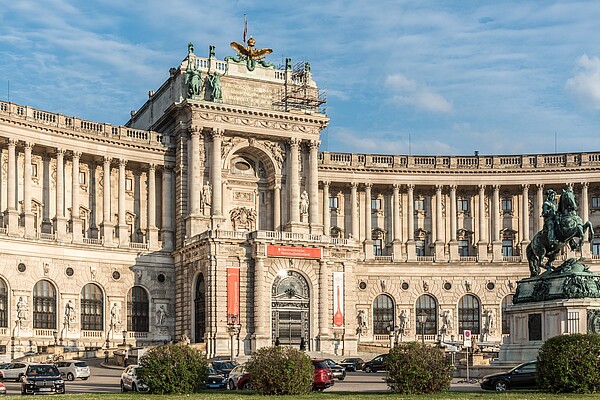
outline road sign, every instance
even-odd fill
[[[464,330],[464,341],[463,346],[466,347],[471,347],[472,344],[471,339],[471,331],[469,330]]]

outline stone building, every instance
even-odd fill
[[[0,101],[1,172],[0,177],[0,245],[0,353],[13,356],[57,342],[72,348],[99,348],[118,344],[149,345],[188,336],[193,343],[205,343],[207,355],[246,354],[275,342],[298,345],[303,337],[310,350],[354,354],[362,343],[390,345],[390,341],[460,339],[466,328],[482,341],[499,343],[508,330],[504,312],[520,279],[529,275],[524,248],[544,224],[540,212],[546,188],[574,187],[583,219],[598,225],[600,206],[600,153],[493,156],[409,156],[318,152],[320,133],[330,121],[323,112],[324,96],[313,80],[308,62],[275,67],[255,55],[253,38],[238,56],[217,61],[212,45],[207,58],[195,55],[192,44],[180,65],[170,70],[169,77],[123,127],[89,121]],[[600,242],[585,242],[582,255],[595,270]],[[425,313],[427,321],[420,325],[416,315]]]

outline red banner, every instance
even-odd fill
[[[240,275],[240,269],[235,267],[228,267],[227,270],[227,324],[236,325],[240,323]]]
[[[294,247],[290,246],[283,246],[267,245],[267,256],[276,257],[291,257],[302,258],[321,259],[321,249],[319,248]]]

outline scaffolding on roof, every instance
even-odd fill
[[[291,68],[285,68],[285,78],[284,85],[279,92],[278,96],[274,104],[276,107],[285,111],[300,110],[308,114],[313,113],[317,113],[326,114],[326,92],[310,85],[312,81],[309,62],[302,61],[297,63]]]

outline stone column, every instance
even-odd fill
[[[164,250],[169,251],[174,249],[173,215],[172,210],[172,195],[173,191],[172,166],[165,165],[163,168],[162,177],[162,223],[161,232],[162,246]]]
[[[457,234],[457,199],[456,197],[457,185],[450,185],[450,232],[449,251],[450,261],[458,261],[459,259],[458,247]]]
[[[23,193],[23,202],[24,220],[25,224],[24,228],[25,238],[32,238],[35,236],[34,217],[31,207],[31,184],[32,180],[31,173],[31,164],[33,143],[26,142],[24,148],[24,175],[23,173],[24,180],[23,184],[24,188]]]
[[[544,184],[537,184],[536,187],[537,188],[536,195],[536,199],[537,199],[534,212],[534,220],[536,222],[534,230],[537,234],[537,232],[543,229],[544,222],[542,214],[542,210],[544,199],[544,194],[543,196],[544,188]]]
[[[74,151],[72,155],[72,184],[71,219],[71,223],[72,241],[75,243],[79,243],[83,242],[82,221],[80,217],[79,189],[80,191],[79,176],[79,164],[82,153]]]
[[[589,184],[588,182],[582,182],[581,195],[580,215],[584,224],[589,218],[589,198],[588,194]],[[584,241],[582,245],[582,257],[590,259],[592,254],[592,251],[589,239],[589,236],[587,232],[584,232]]]
[[[323,204],[322,208],[323,218],[323,235],[330,235],[330,220],[331,216],[330,214],[329,199],[330,195],[329,190],[330,186],[330,182],[324,180],[323,185]]]
[[[190,175],[188,181],[188,198],[189,200],[188,215],[186,219],[186,235],[190,238],[200,233],[199,218],[201,214],[200,201],[200,194],[202,190],[200,168],[201,170],[200,147],[201,127],[197,126],[189,129],[190,134],[188,141],[190,160],[188,171]],[[219,150],[218,160],[221,160],[221,155]],[[217,167],[220,173],[220,166]]]
[[[521,257],[522,261],[526,261],[526,248],[530,241],[529,236],[529,227],[530,229],[529,220],[529,197],[528,192],[529,188],[529,184],[522,184],[522,217],[521,215],[522,222],[522,228],[523,230],[521,238],[522,238],[521,247]]]
[[[253,351],[263,347],[271,345],[270,334],[270,328],[269,324],[270,318],[268,318],[267,311],[271,309],[267,305],[271,302],[267,297],[270,292],[269,288],[267,287],[266,268],[264,264],[265,257],[259,256],[255,256],[254,287],[254,294],[255,298],[254,305],[254,337],[255,341]]]
[[[150,249],[158,249],[158,229],[156,225],[156,168],[155,164],[149,164],[147,177],[148,181],[147,217],[147,232],[148,244]]]
[[[436,237],[434,245],[435,254],[434,255],[434,260],[439,262],[440,261],[446,261],[445,252],[444,220],[442,216],[442,191],[443,185],[435,185],[435,192],[436,200],[435,198],[436,216]]]
[[[103,162],[103,220],[100,225],[100,233],[105,245],[110,245],[113,243],[114,229],[111,216],[111,182],[110,178],[112,157],[104,157]]]
[[[213,142],[211,154],[211,171],[212,193],[212,211],[211,215],[213,220],[213,229],[216,229],[216,223],[222,219],[222,203],[221,162],[222,162],[221,155],[221,151],[224,129],[217,128],[212,131],[211,137]]]
[[[392,199],[393,203],[392,208],[393,215],[392,219],[393,227],[393,239],[392,243],[393,255],[393,261],[399,261],[403,260],[402,248],[401,231],[401,226],[400,205],[400,194],[399,192],[400,188],[400,184],[393,184],[393,194]]]
[[[19,229],[18,225],[19,213],[16,206],[17,204],[17,200],[16,193],[17,189],[16,166],[16,147],[17,141],[10,138],[8,140],[8,169],[7,196],[7,209],[5,212],[5,223],[8,222],[7,231],[10,236],[15,236],[19,234]]]
[[[503,261],[502,250],[502,241],[500,236],[500,232],[502,228],[501,222],[500,211],[500,185],[493,185],[493,199],[491,212],[491,216],[493,216],[493,224],[492,247],[492,261],[499,262]]]
[[[365,223],[364,227],[365,231],[364,250],[366,259],[373,259],[374,255],[373,249],[372,230],[372,192],[371,194],[372,184],[370,183],[365,183],[365,202],[364,206],[365,218]]]
[[[479,210],[478,214],[479,218],[479,231],[478,254],[478,261],[488,261],[488,253],[487,249],[488,241],[488,231],[486,222],[485,209],[485,185],[478,185],[479,193]]]
[[[298,160],[299,156],[300,139],[293,138],[288,141],[289,147],[289,164],[288,179],[290,206],[289,214],[290,216],[289,224],[296,224],[300,223],[300,212],[299,203],[300,199],[299,176],[299,164]]]
[[[358,224],[359,219],[358,216],[359,211],[358,210],[358,199],[357,190],[358,184],[352,181],[351,186],[351,194],[350,199],[351,207],[351,237],[358,241],[359,241],[360,232]]]
[[[308,143],[309,155],[309,185],[308,189],[309,199],[309,216],[310,232],[314,234],[323,233],[323,226],[319,223],[318,190],[318,154],[319,140],[312,140]]]
[[[56,214],[54,220],[54,229],[56,234],[57,240],[64,241],[66,237],[67,231],[66,233],[67,220],[64,213],[64,202],[65,198],[64,193],[64,160],[65,150],[58,148],[56,152]]]
[[[319,263],[319,302],[318,309],[320,321],[319,324],[319,339],[321,351],[322,351],[330,336],[330,327],[333,322],[333,316],[330,312],[329,307],[329,300],[328,296],[329,290],[329,278],[331,274],[330,268],[326,261],[322,260]]]
[[[406,243],[407,249],[407,261],[416,261],[416,252],[414,234],[415,234],[414,217],[414,185],[410,183],[407,187],[407,220],[408,238]]]
[[[274,186],[273,193],[273,231],[277,231],[281,230],[281,184],[279,180],[277,180]]]
[[[42,203],[46,205],[42,207],[43,217],[42,215],[41,233],[51,234],[53,229],[53,225],[50,216],[50,210],[51,196],[50,192],[51,182],[51,176],[50,165],[51,159],[49,154],[43,154],[42,159],[43,163],[42,192]]]
[[[125,173],[125,168],[128,160],[119,159],[118,164],[119,183],[118,184],[118,227],[119,245],[123,247],[128,247],[130,239],[128,233],[128,227],[125,220],[126,216],[125,209],[126,191],[125,184],[126,180]]]

